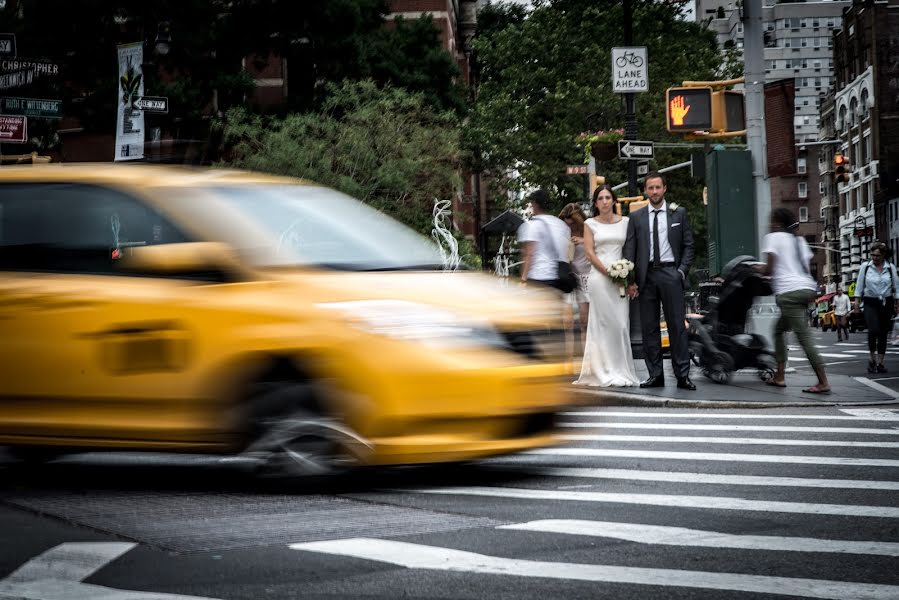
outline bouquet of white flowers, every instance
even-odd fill
[[[624,298],[626,290],[626,286],[632,282],[634,278],[633,271],[634,267],[634,263],[626,259],[622,258],[613,262],[607,267],[608,275],[619,287],[619,296]]]

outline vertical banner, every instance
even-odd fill
[[[139,42],[118,46],[118,62],[119,66],[116,137],[115,161],[138,160],[144,158],[144,112],[133,108],[132,102],[144,94],[144,85],[142,73],[142,56],[143,44]]]

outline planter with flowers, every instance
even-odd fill
[[[617,155],[617,142],[623,138],[624,134],[624,129],[620,129],[601,130],[590,132],[582,132],[575,139],[578,144],[584,148],[584,164],[588,163],[591,155],[598,161],[605,161],[614,159]]]

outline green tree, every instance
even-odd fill
[[[396,87],[378,87],[373,81],[348,82],[329,84],[327,98],[320,111],[292,114],[282,118],[253,115],[242,109],[233,109],[222,123],[225,142],[231,150],[225,165],[304,178],[335,188],[360,199],[429,236],[432,227],[431,216],[435,200],[451,199],[458,187],[459,145],[458,119],[452,112],[435,110],[426,103],[422,94],[413,94]]]
[[[582,162],[582,150],[573,142],[578,132],[622,127],[624,123],[623,95],[612,92],[610,48],[623,45],[622,4],[589,0],[535,0],[533,10],[523,19],[509,5],[487,5],[489,27],[481,31],[474,43],[479,71],[479,93],[463,133],[465,157],[473,168],[500,177],[517,170],[516,186],[541,186],[556,190],[560,203],[583,198],[580,178],[565,176],[565,165]],[[633,0],[633,45],[647,46],[650,92],[636,94],[639,139],[680,141],[665,132],[664,90],[685,80],[711,80],[723,60],[713,33],[683,18],[684,0]],[[678,172],[669,177],[673,196],[694,213],[694,223],[701,217],[699,186],[686,174]],[[625,164],[618,160],[600,164],[600,171],[614,184],[625,179]],[[687,151],[657,151],[657,167],[688,160]]]

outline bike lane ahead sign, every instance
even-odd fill
[[[614,47],[611,52],[613,93],[648,92],[648,60],[646,47]]]

